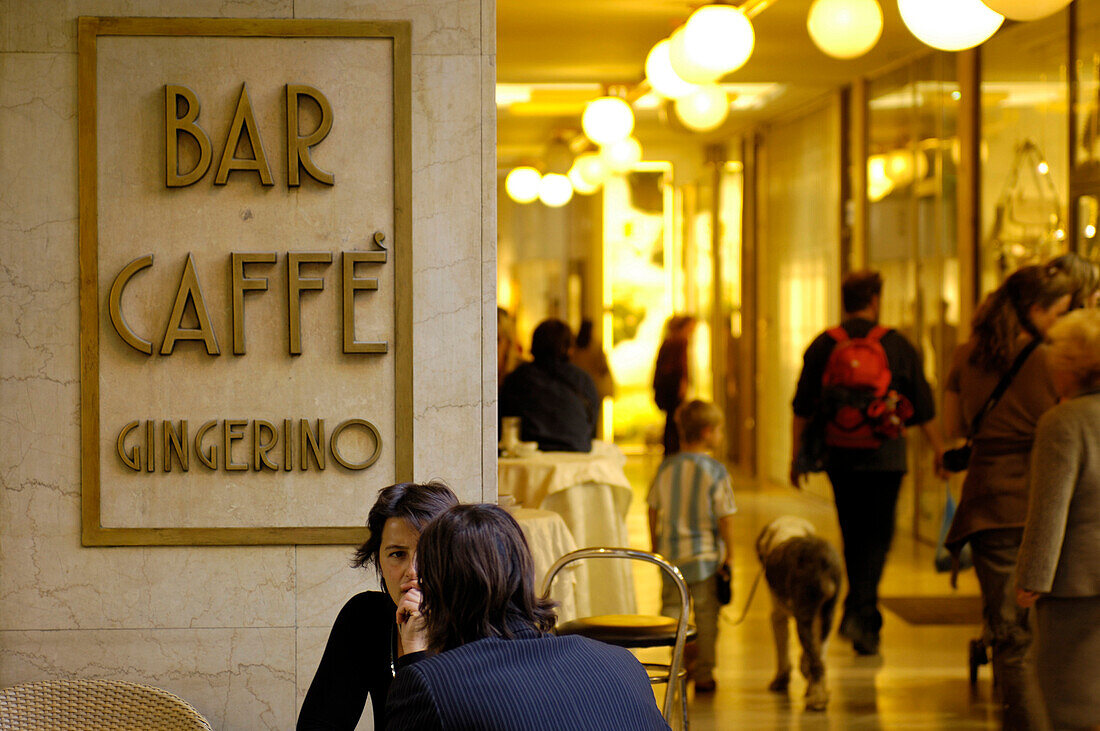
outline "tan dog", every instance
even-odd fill
[[[842,563],[837,551],[825,540],[817,536],[813,525],[804,519],[786,515],[769,523],[758,537],[756,547],[772,597],[771,619],[776,643],[778,666],[777,674],[769,686],[772,691],[785,692],[789,685],[791,666],[789,655],[789,619],[793,616],[802,649],[800,669],[807,681],[806,710],[824,710],[828,700],[824,663],[825,645],[831,629],[834,611],[841,583]]]

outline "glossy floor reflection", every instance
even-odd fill
[[[752,547],[761,527],[778,515],[795,514],[813,521],[821,534],[840,546],[835,514],[831,502],[779,486],[762,487],[737,480],[735,488],[738,506],[733,603],[724,609],[719,638],[716,693],[697,697],[689,690],[690,727],[696,731],[735,729],[963,729],[999,727],[990,698],[991,675],[988,665],[980,670],[978,687],[972,695],[968,680],[967,642],[977,635],[977,626],[911,625],[886,610],[880,657],[857,657],[847,642],[833,634],[828,645],[827,666],[830,703],[825,713],[803,711],[802,697],[806,684],[796,670],[787,694],[773,694],[766,689],[775,671],[775,650],[770,627],[767,591],[762,581],[742,625],[730,624],[740,613],[759,566]],[[882,583],[881,595],[950,595],[948,576],[933,571],[933,549],[901,534],[895,540]],[[656,461],[632,456],[627,465],[635,493],[628,520],[632,546],[649,549],[644,499]],[[659,579],[655,569],[635,569],[640,612],[658,612]],[[977,585],[972,572],[960,575],[959,594],[977,595]],[[792,659],[797,669],[799,647],[792,629]]]

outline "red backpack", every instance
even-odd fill
[[[827,332],[837,342],[827,361],[822,382],[822,401],[827,417],[824,435],[826,446],[859,449],[877,449],[888,439],[900,436],[913,409],[907,398],[890,389],[892,374],[881,339],[890,329],[878,324],[864,337],[852,338],[840,325]]]

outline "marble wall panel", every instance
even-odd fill
[[[294,18],[326,18],[390,20],[412,20],[412,51],[414,55],[426,54],[445,56],[482,53],[485,29],[483,0],[294,0]],[[495,14],[489,27],[491,34],[495,38]]]
[[[77,18],[81,16],[231,17],[246,18],[289,18],[293,15],[294,0],[148,0],[0,0],[0,52],[76,52]]]
[[[414,396],[417,423],[416,472],[418,479],[439,478],[451,484],[463,500],[481,500],[482,430],[481,377],[483,361],[481,344],[482,252],[481,125],[479,55],[455,57],[421,56],[414,59],[413,130],[414,263],[415,383],[434,384],[430,390],[417,389]]]
[[[169,690],[193,704],[218,731],[269,729],[292,729],[296,718],[295,691],[295,630],[291,628],[267,629],[125,630],[89,631],[0,631],[0,686],[58,677],[99,678],[140,682]]]
[[[481,148],[482,152],[481,182],[482,220],[482,358],[487,367],[483,369],[482,399],[483,403],[483,447],[482,468],[483,500],[495,502],[497,495],[497,400],[496,289],[496,232],[497,220],[496,119],[495,88],[496,68],[494,55],[484,53],[480,59],[482,97],[481,102],[483,123]]]
[[[109,677],[142,681],[174,691],[194,703],[218,729],[291,728],[337,613],[352,594],[378,586],[373,573],[348,567],[351,547],[87,548],[80,547],[79,338],[76,154],[76,16],[127,15],[408,19],[413,20],[413,160],[416,478],[446,478],[466,501],[495,498],[495,199],[494,0],[118,0],[0,0],[0,305],[6,312],[0,331],[0,685],[49,677]],[[369,505],[356,504],[342,517],[350,524],[363,524]],[[359,728],[370,728],[369,706]]]

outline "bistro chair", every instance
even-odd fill
[[[682,728],[688,729],[688,717],[686,703],[686,686],[687,672],[683,662],[685,643],[696,636],[696,628],[688,623],[691,601],[687,585],[678,569],[659,555],[631,548],[583,548],[571,552],[560,558],[548,571],[541,588],[542,596],[548,596],[554,579],[561,570],[572,563],[589,559],[630,559],[655,564],[671,577],[678,589],[681,603],[679,620],[657,615],[629,615],[615,614],[584,617],[558,625],[555,629],[557,635],[579,635],[614,645],[627,648],[672,647],[669,664],[651,662],[643,663],[653,685],[667,684],[662,711],[665,720],[671,724],[678,686],[681,700]]]
[[[0,731],[55,731],[59,729],[79,729],[83,731],[133,731],[139,729],[155,729],[159,731],[213,731],[212,727],[198,711],[183,699],[165,690],[137,683],[111,680],[47,680],[11,686],[0,690]]]

